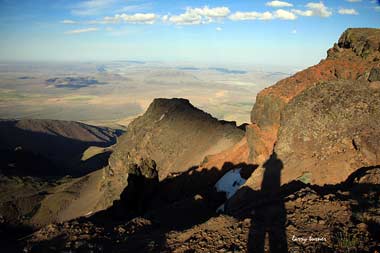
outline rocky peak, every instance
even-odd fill
[[[215,118],[199,109],[195,108],[188,100],[179,98],[167,99],[160,98],[154,100],[143,115],[132,122],[129,126],[126,134],[122,135],[117,144],[110,160],[111,167],[123,171],[126,167],[130,167],[130,163],[137,163],[142,159],[148,158],[154,160],[157,165],[157,169],[161,180],[171,174],[186,171],[192,167],[200,164],[207,155],[215,154],[231,147],[243,138],[245,132],[238,128],[234,122],[219,121]]]
[[[155,98],[151,104],[149,106],[146,112],[146,114],[154,114],[163,113],[176,110],[197,110],[187,99],[179,98],[166,99],[162,98]]]
[[[380,29],[364,28],[349,28],[342,34],[337,44],[335,44],[333,48],[328,51],[328,57],[341,57],[341,53],[347,54],[347,50],[353,52],[357,56],[364,58],[368,58],[368,60],[379,61],[380,45]]]

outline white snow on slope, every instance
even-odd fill
[[[245,183],[246,179],[242,178],[240,174],[241,168],[237,168],[229,171],[215,184],[215,189],[216,187],[217,192],[225,192],[226,194],[227,199],[231,198],[236,192],[240,187],[242,185]],[[217,213],[218,212],[224,211],[224,204],[217,209]]]

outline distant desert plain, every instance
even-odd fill
[[[160,97],[164,98],[181,97],[189,99],[193,105],[206,111],[216,118],[231,121],[235,121],[239,124],[249,122],[249,116],[257,93],[264,88],[294,73],[296,69],[288,68],[260,67],[239,68],[214,66],[196,66],[189,64],[175,64],[156,62],[130,61],[115,61],[111,62],[18,62],[6,62],[0,63],[0,118],[20,119],[24,118],[70,120],[79,121],[91,124],[123,128],[133,119],[143,113],[154,98]]]

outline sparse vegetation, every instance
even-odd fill
[[[344,229],[339,231],[335,234],[334,241],[336,250],[343,252],[352,253],[350,252],[355,253],[360,252],[359,248],[360,244],[360,235],[354,232],[349,232],[348,230]]]

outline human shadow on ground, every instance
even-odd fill
[[[262,253],[264,252],[265,241],[266,233],[268,236],[270,253],[284,252],[288,252],[287,243],[287,239],[285,227],[286,219],[286,211],[283,197],[282,199],[280,191],[281,181],[281,170],[283,169],[283,165],[282,161],[278,159],[276,153],[273,153],[263,166],[265,168],[261,188],[261,195],[265,198],[267,202],[257,208],[253,208],[252,213],[252,218],[251,227],[249,232],[248,243],[247,247],[249,252]]]
[[[281,171],[284,167],[282,162],[274,152],[267,161],[263,165],[264,171],[260,191],[255,191],[246,186],[242,187],[239,191],[227,204],[227,213],[240,219],[245,218],[251,218],[251,224],[248,239],[248,243],[247,248],[249,253],[263,253],[265,250],[266,235],[269,242],[269,248],[271,253],[284,252],[288,252],[287,238],[285,226],[286,220],[286,211],[284,201],[284,195],[281,189]]]

